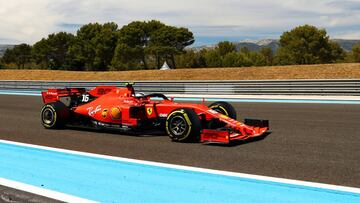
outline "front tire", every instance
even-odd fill
[[[47,129],[53,129],[60,128],[64,127],[67,122],[69,119],[70,112],[68,108],[61,102],[53,102],[44,105],[41,111],[41,117],[42,125]]]
[[[194,110],[188,108],[184,108],[182,109],[177,109],[171,112],[168,116],[166,122],[166,131],[169,136],[173,141],[178,142],[182,142],[199,141],[200,134],[201,128],[201,124],[200,120],[198,116],[194,111]]]
[[[216,102],[209,105],[209,108],[218,112],[224,115],[236,120],[237,116],[235,108],[230,104],[229,103],[220,101],[221,102]]]
[[[220,101],[221,102],[216,102],[209,105],[209,108],[213,110],[226,116],[236,120],[237,116],[235,108],[230,104],[229,103]],[[225,127],[226,124],[222,122],[221,122],[217,119],[212,119],[207,125],[209,129],[216,129]]]

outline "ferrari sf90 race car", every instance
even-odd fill
[[[267,120],[251,119],[247,119],[243,122],[236,121],[236,111],[229,103],[223,102],[216,102],[208,106],[203,102],[202,104],[180,103],[175,102],[173,98],[169,99],[165,95],[157,93],[149,94],[135,94],[132,83],[127,83],[125,87],[119,88],[115,86],[99,86],[89,91],[83,88],[48,89],[42,92],[43,103],[45,103],[41,111],[41,121],[43,126],[48,129],[62,128],[67,126],[84,127],[88,128],[117,130],[123,133],[129,132],[138,133],[162,132],[167,134],[173,141],[180,142],[230,143],[235,140],[242,140],[263,135],[269,130],[269,124]]]

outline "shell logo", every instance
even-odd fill
[[[121,110],[117,107],[115,107],[111,109],[111,117],[114,119],[121,119]]]

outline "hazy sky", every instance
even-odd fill
[[[171,25],[188,27],[194,33],[199,44],[226,39],[230,40],[251,39],[278,38],[282,32],[299,25],[306,24],[312,24],[326,29],[332,38],[360,39],[360,0],[101,0],[0,0],[0,43],[19,43],[24,42],[32,44],[51,33],[61,31],[75,32],[81,25],[91,22],[98,22],[102,23],[111,21],[115,22],[120,26],[135,20],[145,20],[156,19]]]

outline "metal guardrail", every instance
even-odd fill
[[[253,80],[243,81],[135,81],[134,90],[147,93],[154,92],[169,94],[182,94],[205,95],[290,95],[337,95],[360,96],[360,80],[342,80],[267,80],[257,81]],[[120,81],[70,81],[66,82],[62,81],[9,81],[0,81],[0,89],[33,90],[45,90],[50,88],[81,87],[89,89],[100,85],[123,86],[124,82]]]

